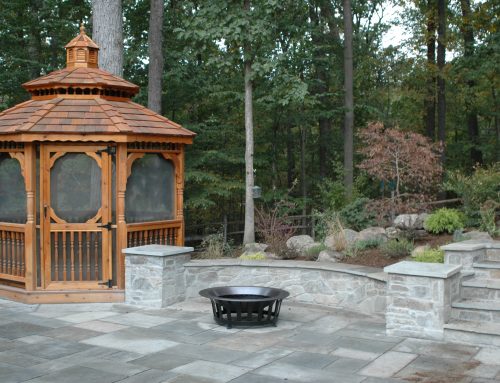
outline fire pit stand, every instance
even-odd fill
[[[287,291],[275,288],[254,286],[225,286],[204,289],[199,292],[200,295],[211,300],[214,318],[217,323],[221,325],[225,325],[229,330],[233,326],[246,326],[269,325],[276,326],[281,306],[282,300],[290,295]]]

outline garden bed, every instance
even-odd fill
[[[411,259],[411,257],[391,258],[385,256],[379,248],[368,248],[370,249],[360,250],[357,256],[353,257],[347,257],[341,262],[343,263],[375,267],[381,268],[401,261],[407,259]],[[417,239],[414,241],[415,247],[428,245],[429,247],[434,248],[453,242],[453,236],[448,234],[436,235],[427,234],[427,235]]]

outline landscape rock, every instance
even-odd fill
[[[319,262],[338,262],[344,258],[344,254],[343,253],[332,250],[324,250],[320,252],[320,253],[317,260]]]
[[[357,231],[349,229],[345,228],[347,229],[344,229],[344,234],[347,248],[353,244],[357,241],[359,233]],[[338,239],[336,236],[330,235],[325,238],[324,244],[330,249],[337,249],[341,247],[338,243]]]
[[[261,252],[265,252],[268,247],[270,247],[266,244],[260,243],[249,243],[244,245],[244,253],[248,254],[252,254]]]
[[[421,245],[423,246],[419,246],[415,247],[411,254],[411,257],[415,257],[430,249],[430,246],[428,245]]]
[[[370,227],[359,232],[358,236],[357,241],[373,241],[378,240],[383,242],[387,241],[387,237],[385,229],[381,227]]]
[[[423,213],[421,214],[403,214],[399,215],[394,219],[393,224],[396,228],[404,230],[412,230],[423,229],[425,220],[429,214]]]
[[[492,238],[490,234],[486,232],[476,231],[471,231],[463,234],[465,240],[488,240],[488,241],[492,240]]]
[[[293,236],[287,240],[286,244],[287,248],[299,254],[305,254],[309,248],[313,247],[315,244],[313,238],[308,235],[300,235],[296,236]]]
[[[386,235],[388,239],[393,239],[398,238],[401,232],[401,229],[399,229],[393,226],[389,227],[388,226],[385,230]]]

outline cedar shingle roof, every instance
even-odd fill
[[[158,114],[130,100],[122,101],[112,101],[97,97],[88,99],[72,99],[56,97],[48,100],[30,100],[0,113],[0,134],[31,133],[44,133],[127,134],[147,134],[189,137],[194,137],[194,133]]]
[[[195,134],[170,120],[138,104],[131,101],[130,97],[140,91],[138,86],[110,73],[97,68],[97,52],[99,48],[86,34],[82,25],[79,35],[66,45],[68,67],[28,82],[22,85],[32,94],[32,99],[0,113],[0,135],[13,134],[67,134],[146,135],[159,135],[185,138],[190,143]]]
[[[54,87],[56,88],[61,87],[65,88],[70,87],[103,88],[111,88],[125,90],[133,94],[138,93],[140,87],[121,78],[98,68],[72,67],[52,72],[47,75],[30,81],[23,84],[23,87],[28,90],[32,90],[41,88]]]

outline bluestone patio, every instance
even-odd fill
[[[201,299],[192,299],[165,309],[145,309],[119,304],[58,304],[28,305],[0,299],[0,382],[65,383],[75,382],[82,383],[146,383],[172,382],[201,383],[223,382],[242,383],[312,382],[317,383],[332,382],[347,383],[434,382],[473,383],[500,382],[500,349],[416,339],[385,336],[384,318],[284,301],[278,327],[226,329],[214,323],[209,302]]]

